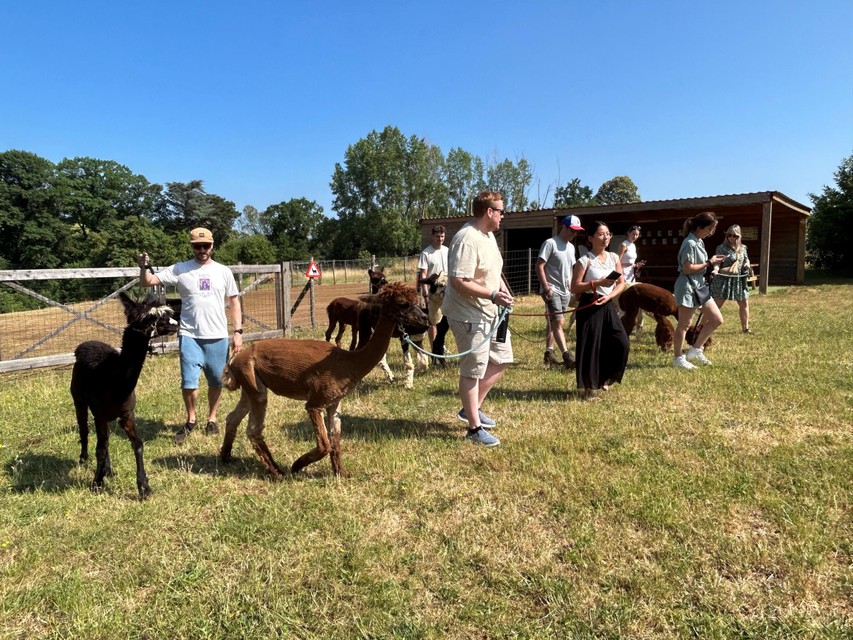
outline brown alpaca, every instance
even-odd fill
[[[674,326],[667,316],[674,316],[677,321],[678,312],[673,293],[660,287],[646,283],[637,283],[624,289],[618,299],[618,304],[623,312],[622,323],[626,332],[629,336],[633,330],[640,312],[644,311],[653,315],[656,321],[655,336],[656,343],[662,352],[672,349],[673,342]],[[685,340],[688,344],[692,345],[702,325],[698,325],[689,327]],[[710,337],[706,342],[705,349],[709,348],[711,344]]]
[[[241,387],[242,393],[237,406],[226,418],[226,430],[220,455],[222,462],[229,462],[237,428],[245,416],[249,414],[247,434],[253,447],[270,474],[278,478],[285,473],[274,460],[263,437],[264,422],[269,390],[278,395],[305,401],[305,408],[315,429],[316,447],[299,457],[291,467],[292,474],[330,454],[333,474],[341,474],[341,438],[339,410],[340,402],[376,365],[386,352],[395,326],[400,322],[422,323],[426,321],[424,313],[417,305],[418,295],[414,289],[402,283],[390,283],[379,294],[361,297],[367,303],[381,305],[381,317],[369,342],[356,351],[347,351],[321,340],[271,339],[254,342],[239,352],[223,371],[223,384],[231,391]]]
[[[335,345],[341,347],[342,336],[348,325],[353,330],[349,350],[355,350],[358,341],[359,319],[359,315],[363,307],[363,303],[359,301],[344,297],[336,297],[327,306],[327,313],[329,325],[325,333],[325,341],[330,341],[333,332],[336,326],[338,327],[338,332],[335,338]]]

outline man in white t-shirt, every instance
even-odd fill
[[[432,230],[432,243],[424,249],[420,255],[418,265],[418,279],[423,297],[427,304],[429,321],[428,334],[432,348],[432,352],[438,355],[444,355],[444,337],[449,327],[446,319],[442,313],[441,308],[444,298],[448,269],[448,247],[443,245],[446,235],[445,227],[437,224]],[[437,276],[432,287],[425,281],[433,275]],[[436,339],[440,330],[441,338],[437,346]]]
[[[172,265],[155,274],[150,270],[148,254],[144,253],[138,256],[141,286],[148,287],[159,285],[176,286],[182,302],[178,336],[183,398],[187,413],[187,420],[183,429],[175,435],[176,442],[183,442],[196,425],[199,375],[203,371],[207,380],[209,409],[206,433],[217,434],[216,415],[221,400],[222,384],[221,375],[227,360],[229,343],[228,325],[223,301],[227,299],[233,321],[233,346],[235,354],[242,349],[242,316],[239,292],[232,272],[225,266],[214,261],[211,256],[214,242],[212,233],[208,229],[199,227],[189,233],[194,259]]]
[[[448,283],[442,310],[448,318],[460,355],[460,371],[459,392],[463,407],[457,414],[457,418],[469,424],[466,439],[489,447],[499,445],[500,441],[488,431],[497,425],[495,421],[481,411],[481,407],[490,390],[503,374],[514,358],[508,329],[504,341],[500,341],[495,330],[499,316],[499,309],[512,307],[513,299],[501,277],[503,259],[493,233],[499,229],[504,210],[503,196],[498,192],[482,191],[473,200],[473,219],[464,225],[454,237],[449,248],[448,267]]]

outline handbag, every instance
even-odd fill
[[[703,285],[699,287],[694,289],[694,300],[696,303],[695,308],[701,308],[708,302],[711,297],[710,287],[708,283],[704,283]]]

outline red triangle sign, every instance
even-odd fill
[[[320,278],[321,274],[319,269],[316,263],[312,260],[309,264],[305,274],[306,278]]]

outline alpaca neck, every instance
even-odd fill
[[[359,364],[359,369],[363,369],[362,377],[371,371],[379,362],[386,353],[397,321],[385,314],[381,314],[374,330],[370,338],[364,346],[356,351],[352,352],[356,357],[355,362]]]
[[[128,394],[134,390],[141,372],[147,352],[149,338],[140,332],[128,327],[124,330],[118,369],[115,373],[116,377],[115,382],[120,389]]]

